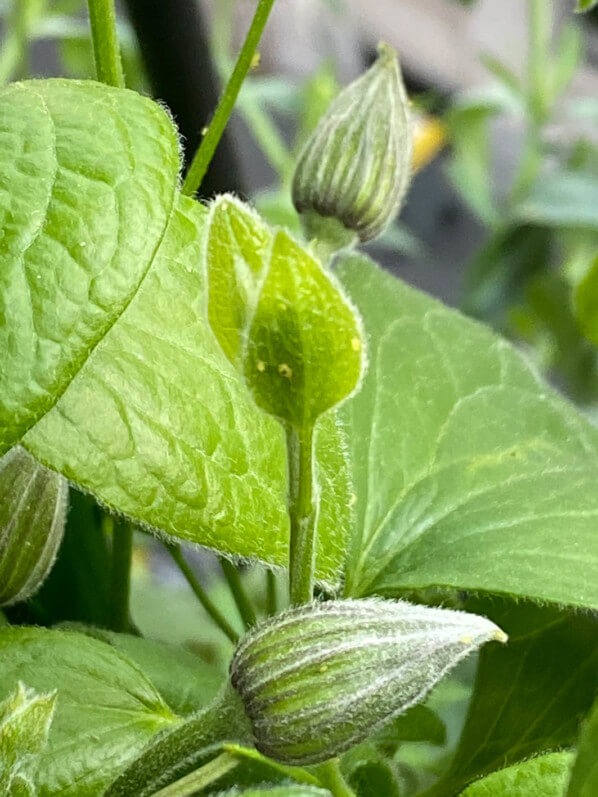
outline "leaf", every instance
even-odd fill
[[[473,784],[462,793],[462,797],[499,797],[503,795],[511,797],[562,797],[566,785],[573,754],[568,752],[557,752],[541,756],[507,768],[492,774]]]
[[[514,210],[515,218],[526,223],[540,224],[557,228],[568,227],[598,230],[598,180],[594,175],[575,172],[557,171],[541,176],[532,187],[528,195]]]
[[[358,797],[391,797],[401,797],[397,781],[390,762],[380,760],[365,762],[357,767],[351,772],[350,783]]]
[[[86,81],[46,80],[12,84],[0,94],[0,226],[4,232],[0,246],[0,358],[3,364],[0,380],[0,453],[8,449],[56,404],[82,366],[134,297],[151,264],[165,230],[173,205],[179,167],[177,135],[167,115],[157,104],[137,94]]]
[[[56,794],[66,797],[96,797],[124,764],[141,751],[147,742],[161,729],[173,726],[178,720],[143,673],[128,659],[108,645],[79,633],[20,627],[0,628],[0,699],[10,694],[19,680],[38,691],[57,690],[56,709],[47,745],[40,754],[36,783],[40,797]]]
[[[579,719],[590,709],[598,687],[598,621],[595,617],[527,604],[471,599],[465,604],[468,610],[485,612],[509,634],[509,644],[505,646],[489,646],[481,651],[472,700],[457,751],[450,766],[432,792],[440,797],[457,792],[473,779],[546,750],[572,746],[577,738]]]
[[[598,257],[596,257],[584,277],[579,284],[574,295],[575,307],[578,322],[585,337],[598,347]]]
[[[164,700],[172,710],[181,715],[188,714],[208,704],[221,688],[223,680],[222,674],[213,666],[204,661],[197,655],[180,647],[140,637],[91,628],[85,629],[86,633],[109,644],[138,666],[151,681]]]
[[[598,504],[596,493],[598,433],[581,415],[543,384],[509,343],[381,271],[365,258],[356,255],[341,262],[338,274],[362,314],[369,342],[370,367],[360,392],[340,410],[352,448],[353,478],[356,497],[352,543],[347,562],[346,595],[359,596],[377,593],[391,595],[435,585],[510,594],[590,608],[598,608],[598,538],[595,533]]]
[[[278,424],[256,408],[243,382],[223,354],[205,318],[205,277],[202,269],[202,232],[206,210],[193,200],[180,197],[154,263],[129,306],[96,348],[54,409],[26,435],[23,444],[46,465],[61,472],[112,509],[167,534],[238,555],[258,557],[275,564],[286,564],[288,547],[287,484],[284,439]],[[347,469],[339,464],[343,457],[343,441],[333,418],[327,418],[320,428],[316,448],[321,466],[322,504],[316,577],[335,584],[343,554],[343,539],[337,529],[348,526]]]
[[[576,12],[586,12],[592,10],[597,4],[598,0],[577,0]]]
[[[256,401],[265,411],[299,428],[313,427],[319,416],[343,400],[355,390],[362,371],[363,348],[358,320],[341,293],[319,264],[284,232],[279,232],[273,243],[268,272],[264,279],[248,335],[244,366],[245,374]]]
[[[0,605],[13,604],[27,599],[37,592],[52,567],[62,540],[67,510],[68,488],[66,481],[57,473],[47,470],[19,445],[0,458]]]
[[[446,740],[446,729],[444,724],[437,714],[425,705],[419,704],[414,706],[398,717],[372,739],[376,744],[390,754],[390,750],[395,750],[402,742],[429,742],[436,745],[443,745]]]
[[[495,224],[498,217],[492,192],[490,152],[488,126],[489,120],[496,112],[496,108],[491,104],[478,104],[464,102],[451,110],[447,119],[451,141],[454,151],[454,156],[449,168],[449,174],[453,182],[465,201],[482,222],[489,225]]]
[[[57,693],[37,694],[19,681],[15,692],[9,695],[0,705],[0,796],[11,797],[20,787],[14,782],[28,777],[38,765],[37,757],[47,743],[49,730],[53,717]]]
[[[573,765],[570,782],[565,797],[591,797],[598,792],[598,703],[595,703],[592,711],[583,726],[578,744],[577,756]]]

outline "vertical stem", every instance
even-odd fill
[[[122,632],[129,630],[130,625],[129,620],[130,572],[132,553],[133,528],[129,522],[115,519],[113,524],[112,543],[112,560],[110,606],[111,630]]]
[[[289,487],[288,507],[290,519],[290,559],[289,570],[291,603],[295,605],[312,601],[313,595],[315,538],[317,513],[314,499],[313,476],[313,427],[300,428],[286,425]]]
[[[276,576],[273,570],[268,569],[266,572],[267,585],[267,597],[266,606],[268,615],[272,616],[276,614],[278,610],[277,589],[277,583]]]
[[[252,606],[244,590],[237,568],[227,558],[221,557],[220,562],[226,580],[228,584],[236,604],[237,608],[245,626],[247,629],[256,624],[256,617]]]
[[[189,169],[183,185],[183,194],[193,195],[199,188],[222,135],[230,117],[243,82],[251,66],[257,47],[275,0],[259,0],[255,14],[237,62],[206,133]]]
[[[192,570],[183,556],[179,545],[166,545],[167,549],[204,609],[214,622],[230,640],[234,645],[238,641],[239,635],[232,627],[210,599],[207,593],[201,585]]]
[[[333,759],[318,766],[316,771],[322,785],[329,790],[334,797],[355,797],[355,794],[346,782],[341,772],[338,759]]]
[[[529,20],[528,100],[533,118],[539,123],[543,121],[546,109],[546,103],[545,88],[547,84],[547,67],[549,59],[553,9],[551,0],[528,0]]]
[[[88,0],[89,13],[97,78],[101,82],[117,87],[125,87],[124,79],[116,29],[116,18],[114,0]]]

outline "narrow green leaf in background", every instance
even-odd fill
[[[348,559],[346,593],[355,597],[376,593],[396,595],[406,590],[436,585],[510,594],[598,609],[598,500],[596,496],[598,431],[533,373],[519,354],[505,340],[379,270],[365,257],[351,256],[339,264],[338,274],[361,312],[368,336],[370,365],[360,392],[340,410],[352,448],[354,490],[356,495],[353,543]]]
[[[47,744],[39,755],[36,781],[39,797],[59,794],[63,797],[96,797],[127,761],[134,757],[159,730],[172,726],[179,721],[148,679],[130,660],[109,645],[80,633],[21,627],[0,628],[0,700],[12,693],[20,680],[39,692],[57,691],[56,708]]]
[[[573,757],[571,752],[557,752],[541,756],[512,766],[492,774],[473,784],[462,793],[462,797],[498,797],[502,795],[510,797],[562,797],[567,781]]]
[[[577,747],[577,755],[573,765],[569,785],[565,797],[592,797],[598,793],[598,703],[596,703],[588,718],[583,725]]]
[[[558,171],[541,175],[534,184],[529,193],[513,211],[514,218],[526,223],[541,224],[554,227],[578,228],[598,230],[598,178],[590,173]]]
[[[577,4],[576,11],[579,12],[584,12],[589,11],[596,6],[598,0],[577,0]]]

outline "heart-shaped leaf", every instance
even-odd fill
[[[351,442],[356,500],[353,542],[347,565],[347,594],[393,594],[434,585],[506,593],[579,606],[598,608],[598,499],[594,488],[598,478],[598,431],[531,371],[521,356],[505,340],[384,273],[364,257],[348,257],[338,268],[342,281],[362,313],[368,337],[370,365],[360,393],[340,409]]]

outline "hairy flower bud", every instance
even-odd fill
[[[314,764],[336,756],[364,740],[386,723],[424,698],[434,685],[459,661],[489,640],[507,641],[505,634],[487,619],[467,613],[383,600],[348,600],[313,604],[295,608],[266,622],[252,631],[240,642],[231,664],[231,680],[241,697],[252,726],[256,748],[276,760],[295,765]]]
[[[357,234],[361,241],[368,241],[378,236],[397,213],[408,186],[411,172],[412,136],[408,99],[404,87],[396,54],[388,45],[380,44],[378,60],[371,69],[343,90],[333,102],[306,143],[299,157],[293,183],[293,200],[310,238],[322,236],[323,217],[340,221],[336,235],[339,240],[342,227]]]
[[[51,569],[63,536],[68,496],[67,482],[61,475],[44,467],[22,447],[16,445],[0,461],[0,605],[10,605],[27,599],[38,590]]]

